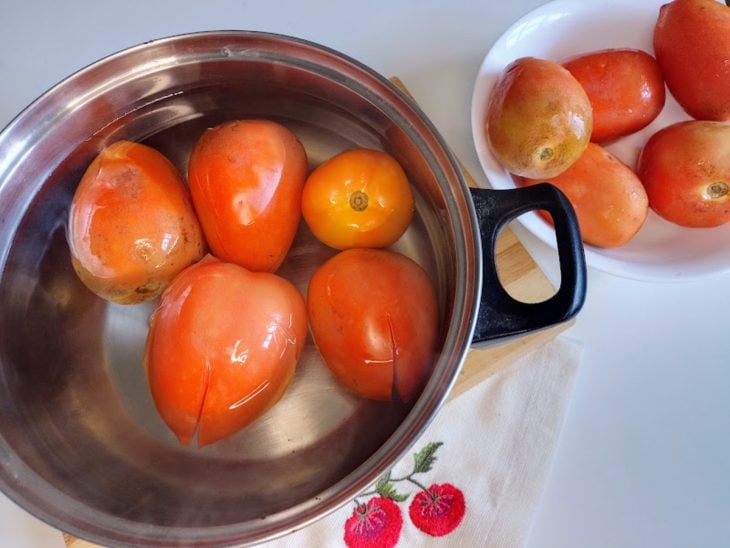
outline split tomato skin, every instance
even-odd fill
[[[592,142],[605,143],[638,131],[653,121],[660,113],[665,103],[665,85],[659,65],[653,57],[644,51],[633,49],[606,49],[582,54],[563,62],[563,66],[573,75],[584,88],[591,104],[593,115]]]
[[[414,201],[407,176],[398,162],[389,154],[376,150],[359,148],[344,151],[319,165],[306,180],[302,196],[302,212],[307,225],[318,240],[331,247],[340,250],[355,247],[386,247],[394,243],[405,232],[413,217]]]
[[[307,336],[306,311],[303,297],[291,283],[272,273],[259,273],[209,256],[182,272],[169,287],[152,317],[145,350],[145,361],[149,385],[156,406],[163,420],[183,444],[189,444],[196,434],[198,446],[210,444],[234,434],[258,418],[282,397],[293,376]]]
[[[671,0],[660,8],[653,35],[653,47],[669,91],[689,115],[699,120],[722,121],[730,120],[730,7],[714,0]]]
[[[170,161],[158,151],[145,145],[128,141],[118,141],[103,149],[85,171],[72,199],[68,224],[68,240],[73,267],[84,284],[97,295],[107,300],[122,304],[132,304],[155,298],[167,287],[175,275],[205,255],[205,241],[182,176]]]
[[[662,129],[652,135],[640,153],[638,164],[638,173],[646,189],[651,209],[667,220],[684,227],[714,227],[730,222],[730,125],[721,122],[692,120],[673,124]]]
[[[401,254],[381,249],[353,248],[339,253],[320,266],[313,274],[308,288],[307,308],[312,336],[327,366],[344,386],[358,395],[376,400],[410,401],[418,394],[429,374],[435,357],[438,332],[438,314],[436,294],[428,276],[418,264]]]
[[[254,271],[275,272],[283,261],[293,241],[301,216],[301,194],[308,168],[307,157],[303,146],[294,133],[283,125],[270,120],[234,120],[207,130],[196,143],[190,157],[188,169],[189,184],[194,205],[207,240],[214,255],[222,260],[240,265]]]
[[[634,237],[646,220],[648,213],[648,198],[641,181],[634,171],[604,148],[595,143],[589,143],[583,155],[569,168],[558,176],[548,179],[522,179],[521,183],[528,186],[546,181],[558,187],[566,196],[574,207],[583,241],[588,244],[604,248],[618,247],[626,244]],[[552,222],[550,215],[544,214],[545,219]]]

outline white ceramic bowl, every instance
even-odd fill
[[[480,67],[473,92],[471,118],[473,137],[477,153],[490,187],[497,189],[513,188],[515,184],[511,176],[491,155],[484,134],[485,111],[491,89],[506,66],[519,57],[530,56],[559,61],[580,53],[607,48],[639,48],[653,55],[652,36],[659,9],[667,0],[617,0],[609,2],[594,0],[554,0],[532,11],[512,25],[493,45]],[[730,271],[730,224],[710,229],[690,229],[671,224],[650,211],[647,221],[632,241],[620,248],[605,249],[589,246],[585,249],[587,265],[622,277],[650,281],[685,281],[707,277]],[[640,151],[650,136],[659,129],[677,121],[689,119],[668,91],[666,103],[657,119],[641,131],[610,144],[606,148],[634,168]],[[554,246],[554,229],[533,211],[522,216],[517,220],[541,240]]]

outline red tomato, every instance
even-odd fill
[[[332,157],[317,167],[306,180],[302,196],[302,214],[311,231],[321,242],[336,249],[344,249],[352,247],[385,247],[395,242],[406,230],[413,216],[414,202],[407,176],[396,160],[384,152],[366,149],[351,149]]]
[[[578,80],[585,90],[590,101],[593,113],[593,127],[591,137],[592,142],[606,142],[638,131],[655,119],[663,108],[665,101],[665,86],[659,66],[653,57],[644,51],[628,49],[607,49],[579,55],[563,63],[564,67]]]
[[[234,434],[260,416],[280,399],[291,380],[306,339],[306,310],[303,297],[293,285],[275,274],[251,272],[242,267],[209,257],[183,271],[164,294],[158,309],[153,313],[145,353],[145,360],[151,393],[161,417],[183,444],[188,444],[197,431],[198,446],[204,446]]]
[[[575,162],[585,149],[592,133],[593,116],[589,98],[580,83],[561,65],[553,61],[530,57],[524,57],[516,60],[506,67],[492,89],[487,106],[485,126],[488,145],[496,160],[514,175],[535,178],[552,177],[562,172]]]
[[[730,125],[711,121],[684,121],[661,129],[648,140],[639,157],[638,173],[646,189],[652,209],[669,221],[686,227],[714,227],[730,221]]]
[[[575,209],[583,241],[588,244],[600,247],[618,247],[630,241],[642,226],[648,214],[648,199],[642,183],[633,171],[601,146],[591,142],[582,156],[567,170],[556,177],[546,180],[563,191]],[[524,184],[529,185],[540,183],[545,180],[522,179]],[[547,220],[552,221],[548,215],[543,215]]]
[[[307,171],[307,159],[303,146],[292,132],[280,124],[265,120],[245,120],[228,122],[206,131],[194,147],[189,162],[189,183],[195,207],[208,242],[214,254],[222,260],[235,263],[255,271],[275,271],[283,261],[293,241],[301,216],[301,194]]]
[[[68,238],[73,267],[86,286],[102,298],[119,303],[136,303],[157,297],[179,272],[205,254],[205,243],[182,176],[167,158],[153,148],[128,141],[119,141],[102,150],[85,172],[75,192],[69,213]]]
[[[655,54],[669,89],[680,105],[694,118],[719,121],[730,120],[730,7],[714,0],[674,0],[661,7],[654,31],[653,42]]]
[[[400,254],[380,249],[354,248],[339,253],[319,267],[312,276],[308,289],[307,308],[313,338],[326,364],[342,384],[359,395],[378,400],[408,400],[417,395],[431,369],[435,354],[438,331],[436,295],[428,276],[417,263]]]

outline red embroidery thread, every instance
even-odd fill
[[[427,491],[421,491],[416,494],[409,507],[409,516],[416,527],[423,532],[435,537],[443,536],[452,532],[461,522],[465,513],[465,500],[462,492],[451,484],[432,484]]]
[[[403,524],[401,509],[393,500],[382,497],[373,497],[365,504],[361,504],[356,507],[351,517],[346,521],[344,540],[349,548],[373,548],[377,547],[392,548],[396,545],[399,539]]]
[[[363,504],[355,499],[355,508],[350,518],[346,521],[344,539],[349,548],[393,548],[399,541],[403,526],[402,512],[398,504],[407,500],[411,493],[399,493],[394,485],[401,482],[409,482],[419,488],[409,506],[408,514],[415,527],[426,534],[436,537],[445,536],[457,528],[464,518],[466,507],[463,492],[450,483],[434,484],[427,488],[413,477],[430,471],[436,458],[435,454],[443,442],[431,442],[413,455],[414,465],[410,474],[400,478],[392,478],[392,471],[388,471],[376,484],[374,491],[363,493],[361,497],[376,495]]]

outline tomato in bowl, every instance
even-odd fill
[[[653,53],[652,39],[660,8],[666,0],[635,2],[627,0],[609,3],[556,0],[539,7],[516,22],[493,44],[480,66],[473,89],[471,109],[472,138],[485,178],[480,182],[485,188],[512,189],[519,183],[491,154],[482,129],[491,88],[505,67],[515,59],[526,56],[534,56],[564,62],[578,55],[614,48],[628,48]],[[670,222],[650,210],[643,226],[629,242],[619,247],[606,248],[585,244],[585,255],[588,266],[613,275],[650,282],[680,282],[706,278],[730,271],[730,224],[708,229],[689,229]],[[691,119],[669,92],[660,113],[647,125],[639,130],[605,144],[606,150],[635,171],[639,155],[652,134],[671,124]],[[516,220],[546,246],[554,247],[555,237],[551,225],[535,212],[528,212]],[[600,173],[595,175],[596,186],[600,186]]]

